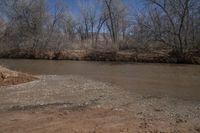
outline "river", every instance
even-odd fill
[[[83,76],[87,78],[111,83],[119,86],[125,89],[131,93],[141,93],[142,95],[151,96],[161,97],[163,96],[183,99],[184,100],[191,100],[200,101],[200,65],[169,64],[159,64],[127,63],[101,62],[72,61],[68,61],[40,60],[35,60],[13,59],[0,59],[0,64],[14,70],[25,72],[37,75],[79,75]]]

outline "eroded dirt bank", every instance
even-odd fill
[[[119,87],[109,83],[105,83],[87,79],[77,76],[39,76],[39,80],[34,81],[27,83],[6,87],[7,86],[0,87],[0,132],[11,133],[24,133],[28,132],[41,133],[67,132],[74,133],[88,133],[92,132],[101,133],[116,133],[125,132],[129,133],[138,132],[156,133],[160,132],[165,133],[196,133],[200,132],[200,105],[199,101],[194,101],[184,100],[167,97],[156,97],[149,95],[140,95],[136,93],[130,93]]]
[[[51,51],[42,51],[24,50],[22,49],[18,50],[14,49],[9,51],[5,51],[2,53],[0,53],[0,57],[3,58],[19,58],[30,59],[34,59],[63,60],[69,60],[100,61],[107,61],[128,62],[136,62],[157,63],[181,63],[196,64],[200,64],[200,49],[194,49],[185,51],[183,54],[178,54],[174,52],[170,49],[157,49],[153,50],[139,49],[128,50],[128,51],[124,50],[120,51],[106,50],[71,50]]]
[[[10,70],[4,67],[0,66],[0,86],[9,85],[14,85],[16,84],[28,82],[36,79],[36,78],[29,74],[23,73],[18,72]]]

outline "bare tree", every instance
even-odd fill
[[[81,36],[84,36],[83,39],[90,39],[92,40],[92,44],[94,44],[94,33],[96,30],[95,26],[96,28],[97,18],[98,20],[97,15],[98,14],[97,11],[98,1],[96,0],[80,0],[79,2],[80,12],[79,29],[79,31],[83,31],[80,33],[85,34]]]
[[[63,44],[64,46],[63,42],[65,37],[62,33],[64,33],[66,29],[65,25],[68,13],[68,8],[66,3],[62,0],[56,0],[54,5],[49,9],[53,11],[53,13],[48,13],[48,18],[47,29],[46,34],[47,38],[45,42],[45,46],[47,46],[56,50],[62,49],[61,48]]]
[[[110,33],[111,38],[113,43],[116,44],[119,38],[120,26],[120,22],[122,19],[126,14],[126,8],[121,0],[102,0],[104,8],[103,6],[103,13],[107,19],[106,20],[106,25],[108,29],[108,30]]]
[[[65,16],[62,22],[62,24],[65,35],[69,41],[73,42],[76,36],[76,23],[73,19],[73,17],[69,14],[65,14]]]
[[[192,14],[194,15],[193,10],[194,12],[194,4],[195,4],[199,3],[195,0],[148,0],[148,4],[147,9],[149,10],[145,10],[141,15],[141,11],[138,15],[137,24],[136,28],[141,30],[139,31],[140,35],[143,34],[143,38],[147,38],[147,40],[150,40],[159,41],[167,45],[172,47],[175,51],[176,52],[181,55],[184,51],[184,49],[188,48],[193,45],[194,45],[195,36],[194,29],[194,23],[196,23],[196,20],[194,20]]]
[[[35,41],[36,37],[38,37],[39,34],[42,33],[42,30],[45,13],[45,1],[43,0],[12,0],[4,1],[6,0],[1,0],[1,3],[3,7],[2,9],[5,17],[6,17],[8,21],[5,35],[5,38],[10,38],[6,40],[9,40],[14,42],[11,44],[16,44],[16,47],[19,49],[21,43],[27,41],[31,39]],[[32,47],[36,47],[35,42],[31,43],[33,44]]]

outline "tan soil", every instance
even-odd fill
[[[40,80],[12,86],[4,86],[0,88],[0,132],[3,133],[77,133],[196,133],[200,132],[200,106],[199,101],[188,101],[166,97],[142,96],[138,94],[128,92],[121,88],[109,83],[105,83],[87,79],[77,76],[71,76],[39,76]]]
[[[0,86],[11,85],[16,85],[16,84],[28,82],[37,79],[29,74],[23,73],[22,73],[10,70],[4,67],[0,66]]]
[[[175,123],[171,123],[165,120],[159,120],[140,118],[135,117],[131,112],[119,111],[114,110],[106,108],[87,108],[72,110],[53,108],[47,108],[43,110],[20,111],[16,111],[3,113],[0,114],[0,131],[7,133],[67,133],[145,133],[143,132],[152,133],[187,133],[198,132],[199,128],[197,126],[193,129],[191,123],[189,123],[182,121]]]

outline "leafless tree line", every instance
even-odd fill
[[[101,46],[107,46],[113,49],[118,49],[128,44],[130,46],[136,43],[143,45],[147,45],[154,42],[158,42],[172,48],[177,52],[182,53],[189,48],[200,47],[200,0],[143,0],[142,5],[139,10],[132,10],[133,8],[128,5],[122,0],[78,0],[76,1],[79,7],[79,14],[72,14],[67,4],[64,0],[57,0],[53,6],[49,6],[48,0],[0,0],[0,45],[1,45],[7,48],[13,48],[17,49],[26,48],[37,51],[38,50],[45,50],[49,49],[56,50],[67,48],[72,45],[80,44],[80,48],[85,48],[89,45],[90,48],[98,48]]]
[[[135,31],[135,35],[138,39],[142,39],[146,42],[151,41],[157,41],[162,43],[173,48],[176,52],[181,53],[186,49],[193,47],[199,47],[200,45],[199,33],[200,29],[200,1],[196,0],[147,0],[145,8],[147,9],[138,13],[136,17]]]

